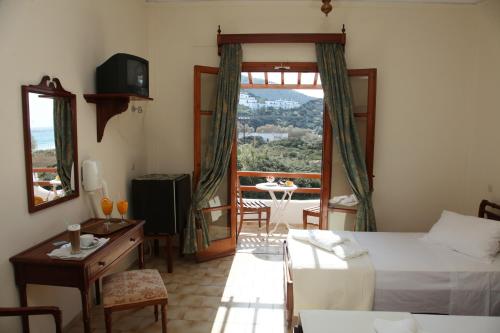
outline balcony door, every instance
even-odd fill
[[[338,212],[350,214],[356,214],[357,207],[350,206],[334,205],[329,204],[329,199],[336,196],[344,196],[350,194],[352,190],[348,182],[338,148],[334,143],[331,122],[325,105],[323,105],[322,159],[321,163],[320,188],[299,188],[295,193],[320,193],[320,208],[319,229],[328,229],[328,212]],[[241,70],[246,76],[246,80],[242,80],[242,89],[268,89],[299,90],[310,89],[315,90],[322,89],[321,82],[316,62],[288,62],[284,63],[264,62],[244,62]],[[373,188],[373,171],[374,149],[376,90],[377,69],[371,69],[349,69],[348,73],[353,97],[354,115],[365,158],[370,188]],[[263,177],[265,173],[242,171],[240,175],[250,177]],[[250,102],[260,102],[246,98],[246,106],[251,107]],[[252,191],[251,186],[242,186],[242,190]],[[289,173],[281,176],[293,178],[294,174]],[[242,120],[248,121],[247,117],[241,117]],[[280,177],[281,173],[275,173],[276,177]],[[246,127],[244,127],[244,137],[246,132]],[[310,173],[308,178],[314,178]]]
[[[197,253],[197,260],[203,261],[234,254],[236,246],[236,188],[235,184],[236,178],[236,144],[233,144],[231,156],[230,166],[219,189],[215,195],[210,199],[208,207],[204,208],[203,212],[212,243],[209,247]],[[194,68],[194,163],[193,186],[198,183],[205,161],[205,153],[209,144],[211,144],[211,138],[210,126],[215,108],[216,90],[216,83],[218,71],[218,67],[196,66]]]

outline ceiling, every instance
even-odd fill
[[[333,1],[333,6],[337,2],[364,2],[368,3],[372,2],[401,3],[429,3],[442,4],[446,3],[451,4],[475,4],[480,2],[483,0],[339,0],[337,1]],[[207,1],[218,1],[216,0],[146,0],[146,2],[175,2],[188,1],[193,2],[200,1],[198,2]],[[314,1],[318,2],[321,0],[282,0],[285,1],[299,1],[310,2]],[[268,0],[250,0],[253,1],[270,1]],[[228,1],[244,1],[242,0],[225,0]]]

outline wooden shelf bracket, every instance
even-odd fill
[[[106,124],[112,117],[121,113],[127,110],[130,100],[153,100],[152,98],[131,94],[84,94],[85,100],[89,103],[96,104],[96,115],[97,137],[97,141],[101,143]]]

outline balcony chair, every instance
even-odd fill
[[[58,307],[50,306],[30,306],[28,307],[9,307],[11,308],[0,307],[0,317],[17,316],[43,315],[52,315],[54,319],[56,333],[62,333],[62,316],[61,311]]]
[[[243,221],[258,221],[259,228],[261,227],[262,219],[262,213],[265,213],[266,233],[269,234],[269,225],[270,221],[271,207],[262,201],[257,199],[244,199],[241,191],[239,178],[238,176],[237,183],[237,211],[240,216],[240,220],[239,227],[237,231],[237,238],[238,238],[242,228]],[[244,218],[245,214],[257,214],[259,218]]]
[[[320,206],[318,205],[303,209],[303,229],[307,229],[307,226],[308,224],[318,226],[318,224],[314,223],[309,223],[308,220],[308,216],[318,217],[319,219],[320,215]]]

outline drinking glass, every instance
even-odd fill
[[[121,200],[117,202],[117,208],[119,212],[121,215],[121,224],[125,223],[124,215],[127,213],[128,207],[128,201],[124,200]]]
[[[107,221],[109,224],[110,220],[111,214],[113,210],[113,201],[106,197],[103,197],[101,200],[101,207],[104,214],[106,215]]]
[[[273,183],[275,181],[275,177],[273,176],[268,176],[267,175],[266,180],[268,183]]]

